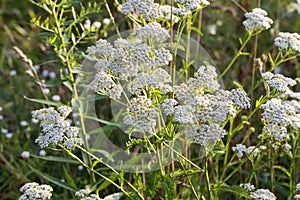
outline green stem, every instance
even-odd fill
[[[107,2],[107,0],[104,0],[105,6],[108,13],[110,17],[110,19],[111,19],[113,24],[114,24],[116,31],[120,38],[121,36],[121,34],[120,33],[117,25],[111,11]]]
[[[212,194],[211,188],[210,185],[209,173],[208,168],[208,159],[210,158],[206,157],[205,168],[205,180],[208,192],[208,200],[212,200],[213,199]]]
[[[187,39],[185,61],[185,71],[186,81],[188,80],[189,76],[189,68],[190,64],[189,60],[190,54],[190,39],[191,33],[192,17],[190,13],[187,17],[187,23],[186,27],[187,31]]]
[[[58,56],[61,60],[64,65],[67,66],[68,72],[69,72],[69,76],[72,86],[74,97],[74,99],[80,103],[78,94],[74,76],[73,75],[71,63],[69,54],[67,53],[68,51],[65,44],[64,43],[64,39],[63,32],[64,32],[61,28],[60,20],[61,20],[63,12],[59,17],[57,10],[56,12],[56,5],[52,5],[52,12],[54,19],[56,27],[55,30],[61,41],[61,51],[65,53],[61,54],[60,50],[56,52]],[[85,145],[86,149],[90,149],[89,148],[88,142],[86,137],[86,133],[83,116],[81,112],[79,116],[80,117],[81,131],[81,136]],[[84,159],[85,157],[86,163],[90,166],[92,166],[92,162],[91,157],[85,154],[83,154]],[[95,177],[93,170],[91,170],[90,173],[91,182],[94,183],[96,182]]]
[[[296,175],[297,177],[296,170],[296,161],[298,141],[298,135],[296,132],[294,136],[294,134],[292,134],[292,155],[290,156],[291,162],[289,170],[290,171],[290,175],[291,177],[289,179],[290,194],[289,194],[291,199],[293,198],[295,191],[295,184],[297,181]]]
[[[101,164],[105,165],[108,168],[117,175],[120,176],[120,173],[117,171],[112,167],[106,163],[101,161],[98,157],[95,156],[85,149],[80,146],[77,146],[77,148],[78,148],[82,151],[89,155],[92,158],[101,162]],[[144,199],[143,195],[128,181],[125,178],[125,181],[138,195],[141,199]],[[85,164],[84,166],[89,168],[89,166]],[[76,159],[77,157],[81,162],[82,164],[82,162],[76,155]],[[74,155],[73,153],[69,151],[72,155]],[[98,172],[95,174],[99,175]],[[96,172],[93,168],[92,171],[95,171]]]
[[[242,55],[242,51],[245,47],[249,40],[250,40],[252,36],[252,32],[248,32],[246,39],[243,41],[242,45],[236,54],[230,62],[223,72],[220,76],[221,79],[228,71],[232,66],[239,56]]]
[[[271,191],[274,192],[275,188],[275,175],[273,165],[274,167],[274,160],[273,160],[269,163],[270,171],[270,177]],[[269,153],[269,158],[272,158],[273,157],[273,153],[272,148]]]

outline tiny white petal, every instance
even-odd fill
[[[9,75],[10,73],[10,76],[15,76],[17,74],[16,70],[11,70],[13,71],[10,71]]]
[[[52,71],[52,72],[49,73],[49,77],[52,79],[56,78],[56,73]]]
[[[13,133],[7,133],[6,136],[7,139],[11,139],[13,137]]]
[[[108,18],[104,18],[103,20],[103,24],[108,25],[110,23],[110,19]]]
[[[24,151],[21,153],[21,157],[25,158],[29,158],[30,156],[30,152],[28,151]]]
[[[52,98],[53,101],[60,101],[61,99],[62,98],[58,95],[53,95]]]
[[[39,153],[39,155],[43,157],[44,156],[46,156],[46,151],[44,150],[40,150]]]
[[[93,25],[92,26],[96,28],[100,28],[101,26],[101,22],[97,21],[93,22]]]
[[[49,75],[49,71],[47,70],[43,70],[42,74],[44,77],[48,77]]]
[[[20,124],[23,128],[24,127],[28,125],[27,121],[24,121],[24,120],[20,122]]]

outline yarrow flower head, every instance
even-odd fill
[[[294,107],[288,104],[283,104],[281,99],[277,98],[272,98],[260,107],[265,111],[262,114],[262,118],[265,123],[276,123],[285,126],[291,125],[292,123],[290,116],[296,115]]]
[[[82,189],[78,191],[75,194],[75,196],[80,198],[80,200],[102,200],[95,194],[89,194],[92,192],[88,189]]]
[[[210,2],[206,0],[175,0],[174,2],[179,4],[179,8],[175,9],[174,10],[175,13],[179,15],[185,15],[191,12],[191,11],[205,8],[205,7],[210,5]]]
[[[197,96],[197,97],[189,102],[189,104],[193,105],[195,108],[195,114],[199,120],[203,122],[207,122],[218,123],[218,124],[222,123],[226,121],[227,117],[236,115],[236,111],[234,107],[234,103],[230,100],[229,95],[230,97],[230,92],[225,90],[219,90],[213,94],[209,93]]]
[[[300,200],[300,194],[296,194],[294,197],[294,200]],[[299,8],[299,10],[300,10],[300,9]]]
[[[274,45],[278,47],[279,49],[286,50],[286,51],[291,50],[295,52],[296,53],[300,53],[300,36],[298,33],[280,32],[276,38],[274,40]]]
[[[283,93],[288,91],[289,90],[289,86],[294,86],[298,83],[296,81],[290,78],[286,77],[281,74],[274,74],[270,72],[266,72],[262,74],[262,76],[266,81],[266,83],[276,91],[281,92]]]
[[[151,22],[153,23],[149,23],[143,27],[139,27],[136,29],[137,39],[155,39],[161,41],[161,40],[164,41],[170,37],[169,32],[167,29],[163,28],[160,24],[156,22]]]
[[[47,185],[44,184],[40,185],[37,183],[33,182],[31,183],[27,183],[20,188],[20,192],[23,193],[19,198],[19,200],[44,200],[51,199],[52,194],[53,190],[51,186]]]
[[[162,46],[166,39],[170,37],[168,32],[166,29],[162,28],[160,24],[154,22],[146,25],[146,26],[137,28],[134,34],[130,36],[130,39],[117,39],[113,45],[104,40],[99,40],[95,46],[88,48],[87,52],[89,57],[95,60],[95,67],[97,72],[94,78],[89,84],[89,88],[97,93],[107,96],[115,100],[119,100],[126,89],[133,95],[141,93],[144,89],[159,89],[161,92],[166,93],[171,92],[172,87],[170,86],[171,78],[167,71],[163,70],[161,67],[167,66],[172,59],[172,54]],[[150,39],[152,44],[148,44]]]
[[[236,107],[242,109],[246,109],[250,108],[250,99],[251,98],[247,97],[247,93],[240,88],[236,89],[231,90],[230,100],[232,100]]]
[[[272,23],[273,23],[273,20],[268,17],[267,16],[267,12],[264,10],[260,8],[256,8],[252,10],[252,12],[245,13],[246,20],[243,23],[243,24],[247,30],[252,31],[259,31],[270,28]]]
[[[126,0],[126,2],[125,3],[121,5],[121,12],[126,15],[128,15],[132,13],[134,13],[138,16],[142,17],[147,21],[159,19],[171,20],[172,9],[174,15],[172,17],[176,23],[178,19],[176,15],[181,16],[183,16],[189,14],[194,10],[202,9],[207,6],[210,5],[209,1],[205,0],[177,0],[173,1],[177,4],[178,7],[173,6],[173,8],[169,5],[158,5],[160,4],[154,2],[154,0]]]
[[[250,193],[250,197],[254,199],[255,200],[276,200],[276,196],[271,192],[267,189],[259,189],[255,191]]]
[[[163,110],[167,116],[174,116],[175,112],[175,111],[174,107],[179,103],[176,100],[172,99],[165,99],[162,104],[161,106]]]
[[[220,138],[225,136],[226,135],[226,131],[221,127],[217,124],[213,124],[209,125],[204,124],[200,126],[201,127],[195,125],[187,127],[187,134],[188,138],[197,143],[203,145],[205,145],[210,142],[215,143],[220,140]]]
[[[300,192],[300,184],[299,182],[296,186],[296,191],[299,192]]]
[[[266,124],[263,128],[263,132],[268,135],[272,137],[276,141],[288,140],[289,139],[289,135],[287,133],[287,128],[285,126],[279,125],[276,123],[268,123],[270,124]]]
[[[199,86],[201,86],[211,91],[212,92],[214,92],[220,88],[220,84],[218,82],[218,78],[217,80],[218,75],[214,66],[208,65],[207,66],[203,65],[201,66],[200,66],[196,73],[194,75],[197,80],[198,80]]]
[[[168,84],[171,82],[171,77],[165,69],[158,68],[153,71],[152,74],[146,73],[140,73],[139,76],[135,77],[134,80],[129,83],[128,82],[127,89],[133,94],[141,94],[145,91],[150,91],[159,89],[161,92],[165,94],[172,91],[172,87]]]
[[[249,183],[247,183],[239,185],[246,190],[251,192],[255,190],[255,186]]]
[[[263,134],[270,136],[276,141],[280,141],[289,140],[288,127],[289,129],[298,130],[300,127],[300,115],[296,112],[298,112],[298,105],[293,105],[295,104],[290,102],[292,101],[282,101],[281,99],[277,98],[272,98],[260,107],[265,111],[262,114],[262,119],[264,123]]]
[[[33,119],[37,120],[42,128],[42,131],[45,135],[38,137],[35,142],[42,148],[44,148],[52,144],[56,145],[61,144],[67,148],[73,148],[77,145],[81,145],[83,142],[81,138],[79,138],[79,129],[76,127],[72,127],[69,122],[65,119],[72,109],[65,106],[63,106],[58,108],[59,112],[54,109],[53,107],[40,109],[41,110],[32,111],[32,115]]]
[[[139,16],[141,16],[146,20],[148,21],[149,20],[161,18],[164,16],[162,12],[161,12],[159,8],[159,4],[155,3],[154,4],[154,0],[126,0],[126,2],[125,3],[121,5],[121,9],[122,13],[126,15],[130,14],[134,12]]]
[[[234,152],[237,152],[237,156],[238,158],[242,158],[244,155],[244,153],[249,156],[250,155],[252,155],[254,158],[258,156],[258,154],[262,151],[260,150],[264,150],[265,146],[261,146],[260,148],[257,148],[253,146],[249,146],[248,149],[245,145],[241,144],[237,144],[234,148],[233,146],[232,149]]]
[[[149,132],[151,133],[154,129],[156,125],[156,119],[158,114],[156,110],[152,105],[152,101],[145,96],[139,96],[135,98],[131,98],[129,107],[127,109],[127,114],[124,118],[124,122],[126,125],[130,125],[133,129],[133,131],[140,131]]]
[[[101,94],[107,95],[109,97],[113,99],[119,99],[121,96],[123,91],[121,86],[120,85],[115,83],[113,80],[112,76],[103,71],[99,71],[95,76],[94,80],[89,84],[90,89],[94,90]]]

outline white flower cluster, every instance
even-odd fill
[[[225,90],[219,90],[213,94],[205,94],[200,96],[200,95],[196,98],[194,103],[196,107],[195,110],[197,118],[204,122],[222,123],[225,122],[228,116],[235,116],[236,114],[236,109],[234,108],[234,104],[233,102],[230,98],[230,92]]]
[[[126,15],[130,14],[134,12],[139,16],[142,16],[144,19],[148,21],[154,19],[163,18],[164,15],[163,14],[159,8],[159,4],[158,3],[154,3],[154,0],[128,0],[123,4],[121,5],[121,9],[122,13]]]
[[[180,8],[174,8],[174,11],[173,11],[176,15],[183,16],[184,16],[191,13],[191,11],[205,8],[205,7],[210,5],[210,2],[206,0],[174,0],[175,3],[178,3],[178,7]]]
[[[261,151],[261,150],[265,150],[266,148],[266,146],[263,146],[263,145],[258,148],[257,148],[254,146],[249,146],[248,149],[245,145],[241,144],[237,144],[234,148],[233,146],[232,149],[234,152],[237,152],[237,156],[238,158],[242,158],[244,155],[245,152],[245,155],[249,155],[251,154],[254,156],[252,157],[257,157],[258,155]]]
[[[156,22],[151,22],[153,23],[149,23],[143,27],[138,27],[136,30],[136,38],[139,39],[144,39],[142,40],[148,39],[164,41],[170,37],[169,32],[168,30],[162,27],[161,26],[160,24]]]
[[[220,125],[227,120],[229,116],[235,116],[238,109],[245,109],[250,107],[250,100],[242,89],[236,89],[229,91],[220,89],[220,85],[218,81],[218,75],[214,66],[209,65],[203,65],[198,68],[193,77],[188,79],[187,82],[171,87],[172,80],[170,74],[161,67],[167,66],[172,59],[172,55],[169,50],[163,48],[165,39],[170,37],[168,31],[160,26],[160,24],[153,22],[137,29],[134,34],[130,36],[128,40],[122,39],[115,40],[114,46],[103,40],[99,40],[94,47],[88,49],[88,56],[96,60],[95,66],[97,70],[97,74],[94,79],[90,84],[90,88],[117,100],[121,98],[123,92],[126,100],[128,98],[126,114],[124,118],[124,124],[130,126],[129,131],[135,131],[154,132],[159,115],[158,109],[159,105],[172,122],[188,126],[188,137],[198,143],[204,145],[210,141],[216,142],[227,133]],[[175,99],[166,98],[168,94],[174,92]],[[158,99],[152,99],[157,95],[164,100],[161,105]]]
[[[296,189],[296,193],[299,193],[300,191],[300,183],[298,183],[295,188]],[[294,197],[295,200],[300,200],[300,194],[296,194]]]
[[[256,8],[252,10],[252,12],[245,13],[246,20],[242,22],[244,23],[243,24],[247,30],[252,31],[259,31],[264,29],[268,29],[270,28],[272,23],[273,23],[273,20],[268,17],[267,16],[268,13],[264,10],[260,8]]]
[[[40,123],[41,128],[42,126],[42,132],[46,135],[40,136],[35,141],[41,148],[45,148],[51,144],[55,144],[56,145],[62,143],[63,146],[67,148],[73,148],[77,145],[82,145],[83,142],[81,138],[79,138],[79,129],[76,127],[70,126],[70,123],[65,119],[69,114],[72,109],[66,106],[62,106],[58,108],[57,112],[53,107],[40,109],[41,110],[32,111],[32,118]]]
[[[172,86],[168,84],[171,83],[171,77],[168,72],[163,69],[159,68],[154,70],[151,74],[147,73],[141,73],[130,82],[127,87],[128,91],[132,93],[133,94],[143,94],[144,91],[148,91],[157,89],[161,91],[161,92],[165,94],[172,91]]]
[[[174,115],[175,111],[174,107],[179,103],[176,100],[172,99],[168,99],[170,98],[166,99],[165,99],[162,104],[161,107],[164,111],[164,112],[167,116],[171,116]]]
[[[196,88],[200,86],[203,87],[211,92],[214,92],[220,88],[220,84],[218,82],[218,75],[214,66],[209,65],[205,66],[203,65],[199,67],[197,71],[194,75],[197,81],[192,81],[195,80],[191,78],[192,82],[197,83],[192,87]]]
[[[191,124],[195,122],[194,116],[193,113],[193,108],[189,105],[179,105],[175,107],[174,112],[174,117],[173,121],[176,123],[185,124]]]
[[[255,191],[250,193],[250,197],[255,200],[276,200],[276,196],[271,192],[267,189],[259,189]]]
[[[239,186],[250,192],[254,191],[255,190],[255,186],[249,183],[244,183],[246,184],[242,184]]]
[[[96,60],[95,68],[98,69],[94,79],[89,85],[90,89],[114,99],[119,99],[124,91],[124,88],[120,84],[126,85],[129,92],[133,94],[140,94],[145,88],[150,89],[158,89],[165,93],[170,92],[172,87],[168,84],[172,81],[170,75],[164,70],[160,68],[167,65],[172,59],[172,55],[170,51],[160,46],[156,48],[147,44],[150,38],[151,42],[156,41],[164,42],[164,38],[169,38],[169,34],[167,30],[163,28],[157,22],[147,24],[145,27],[137,28],[134,37],[130,42],[124,39],[119,39],[115,41],[113,46],[104,40],[100,40],[95,44],[97,46],[89,47],[87,51],[88,55]]]
[[[214,124],[206,125],[208,124],[204,124],[200,126],[201,127],[195,125],[187,127],[188,138],[193,141],[197,143],[202,145],[206,145],[207,143],[212,142],[214,143],[220,140],[220,138],[225,136],[226,135],[226,131],[219,125],[218,124]]]
[[[19,200],[44,200],[51,199],[52,194],[53,190],[51,186],[45,184],[39,185],[39,184],[35,182],[30,182],[32,183],[27,183],[20,188],[20,192],[23,193],[19,198]]]
[[[300,183],[298,183],[297,185],[296,183],[296,188],[295,188],[297,192],[300,192]]]
[[[152,20],[161,19],[171,20],[171,14],[173,9],[173,15],[172,17],[175,22],[178,21],[178,17],[174,15],[182,16],[187,15],[191,13],[191,11],[201,9],[211,4],[206,0],[176,0],[173,2],[177,3],[178,8],[174,6],[173,8],[169,5],[161,5],[157,3],[154,2],[154,0],[126,0],[126,2],[125,3],[121,5],[121,12],[126,15],[133,13],[144,18],[144,19],[148,21]]]
[[[80,200],[101,200],[101,198],[95,194],[89,194],[92,192],[88,189],[82,189],[78,191],[75,194],[75,196],[80,198]]]
[[[300,104],[296,105],[297,107],[293,106],[294,104],[289,101],[282,101],[281,99],[277,98],[272,98],[267,102],[260,107],[265,111],[262,114],[262,120],[264,121],[265,125],[263,129],[263,132],[268,135],[273,137],[276,141],[281,141],[285,139],[289,140],[289,136],[287,132],[287,128],[290,127],[296,130],[300,128],[300,114],[298,114],[296,109],[299,105]]]
[[[240,88],[236,89],[231,90],[230,100],[232,100],[236,107],[242,109],[246,109],[250,108],[250,99],[251,98],[247,97],[247,93]]]
[[[194,73],[195,78],[189,78],[187,82],[179,85],[175,86],[175,99],[165,99],[162,104],[162,108],[164,112],[172,121],[183,125],[187,125],[187,132],[189,139],[193,140],[193,141],[203,145],[207,144],[209,141],[216,142],[227,133],[220,125],[230,116],[236,116],[236,108],[248,108],[250,105],[250,100],[245,92],[240,89],[235,89],[231,91],[228,91],[220,89],[220,85],[217,80],[218,76],[213,66],[208,65],[206,66],[201,66],[195,74]]]
[[[263,128],[263,132],[273,137],[275,141],[281,141],[285,139],[289,140],[289,135],[287,133],[287,128],[285,126],[279,125],[276,123],[271,123],[269,124],[265,124]]]
[[[280,32],[276,38],[274,40],[274,45],[278,47],[278,48],[283,50],[287,50],[291,49],[293,51],[297,53],[300,53],[300,35],[297,33]]]
[[[103,71],[98,71],[94,79],[90,84],[90,89],[91,89],[98,92],[99,93],[106,95],[113,99],[119,99],[121,96],[123,91],[122,87],[118,84],[115,83],[112,76],[109,74]]]
[[[145,96],[139,96],[130,100],[130,105],[127,109],[128,112],[124,119],[124,123],[133,127],[133,131],[137,131],[152,132],[156,125],[156,119],[158,114],[156,110],[152,105],[152,101]]]
[[[265,82],[276,91],[284,93],[288,91],[289,90],[289,86],[294,86],[298,83],[296,81],[290,78],[286,77],[281,74],[274,74],[270,72],[266,72],[262,74],[263,79],[267,81]]]

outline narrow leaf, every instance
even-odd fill
[[[48,161],[60,162],[64,163],[77,164],[81,164],[78,161],[71,159],[61,157],[47,156],[44,157],[43,155],[43,157],[34,155],[31,156],[37,158]]]
[[[108,125],[115,126],[120,126],[118,124],[114,123],[104,120],[100,119],[96,117],[88,116],[84,116],[84,118],[94,120],[101,123]]]
[[[26,100],[42,104],[55,106],[59,107],[57,106],[62,106],[63,104],[59,102],[56,102],[47,100],[39,99],[35,99],[24,96],[24,97]]]
[[[30,169],[40,176],[52,183],[59,186],[60,187],[61,187],[73,192],[76,192],[77,190],[66,183],[64,182],[62,182],[58,179],[42,172],[38,170],[33,168],[33,167],[29,165]]]
[[[64,165],[63,168],[64,173],[67,183],[69,183],[72,188],[76,188],[77,191],[78,189],[78,188],[75,183],[73,179],[69,173],[68,172],[66,168],[65,167]]]

